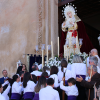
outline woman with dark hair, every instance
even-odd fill
[[[58,72],[58,68],[56,66],[52,66],[50,72],[50,78],[53,78],[54,80],[54,88],[60,87],[59,86],[60,84],[58,82],[58,78],[57,74]]]
[[[22,64],[22,72],[23,70],[26,74],[27,71],[27,68],[25,64]]]
[[[32,81],[31,80],[31,74],[28,72],[27,71],[24,75],[23,81],[24,93],[24,100],[32,100],[34,96],[34,87],[37,85]]]
[[[43,76],[47,78],[48,78],[48,73],[47,72],[43,72],[41,76]]]
[[[49,68],[46,66],[44,66],[42,72],[47,72],[49,77],[50,74],[50,68]]]
[[[19,86],[20,77],[18,75],[14,75],[11,82],[12,90],[11,100],[19,100],[20,98],[21,94],[22,90],[21,92],[22,88],[22,84],[20,85]]]
[[[40,89],[44,88],[45,86],[46,88],[46,78],[43,76],[41,76],[38,81],[37,85],[35,87],[35,95],[33,99],[34,100],[39,100],[39,93]]]
[[[19,72],[22,71],[22,66],[19,66],[17,69],[16,75],[17,74],[21,73]]]
[[[66,60],[67,59],[62,59],[61,62],[61,70],[59,70],[58,75],[59,82],[62,81],[62,78],[65,77],[65,84],[68,85],[67,80],[72,77],[72,72],[69,70],[68,70],[67,66],[68,64]],[[65,75],[65,76],[64,77],[64,75]]]
[[[37,77],[35,75],[31,75],[31,79],[36,85],[37,81]]]

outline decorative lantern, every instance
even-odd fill
[[[21,60],[18,60],[17,64],[17,68],[20,66],[22,66],[22,64]]]

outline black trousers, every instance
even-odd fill
[[[79,94],[77,98],[77,100],[86,100],[86,92],[84,87],[79,84],[81,83],[76,81],[76,85],[78,89]]]

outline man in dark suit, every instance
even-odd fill
[[[77,76],[76,81],[81,82],[81,84],[84,87],[88,89],[88,92],[87,92],[87,98],[88,100],[93,100],[95,96],[94,96],[94,83],[96,86],[98,88],[100,84],[100,74],[99,73],[97,73],[97,67],[94,64],[91,71],[91,66],[88,67],[88,74],[89,74],[89,77],[91,75],[91,79],[88,80],[88,81],[83,80],[83,78],[80,76],[80,78],[78,78]],[[90,89],[90,90],[89,89]],[[90,92],[89,92],[90,91]],[[89,99],[88,98],[89,98]]]
[[[7,79],[9,82],[10,78],[6,76],[9,74],[7,72],[7,70],[3,70],[2,72],[3,76],[4,77],[0,78],[0,83],[3,84]]]

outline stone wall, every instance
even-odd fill
[[[5,69],[8,71],[8,76],[10,76],[10,77],[14,74],[15,74],[17,67],[16,62],[19,60],[26,64],[27,63],[26,56],[22,54],[34,54],[35,45],[39,44],[38,43],[38,26],[39,18],[38,14],[39,0],[0,0],[0,78],[2,75],[2,70]],[[54,44],[54,54],[56,54],[58,52],[56,51],[57,45],[58,27],[58,6],[57,4],[58,0],[41,0],[42,2],[42,24],[42,33],[41,31],[42,37],[42,42],[40,43],[50,44],[50,41],[53,40]]]

